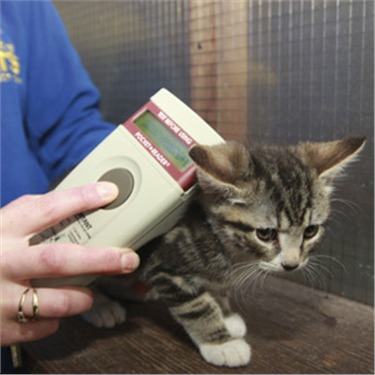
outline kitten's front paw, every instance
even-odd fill
[[[217,366],[221,366],[236,367],[245,365],[250,362],[251,354],[251,349],[248,343],[241,339],[237,339],[220,344],[200,344],[200,350],[201,354],[207,362]]]
[[[245,336],[247,331],[247,329],[246,325],[244,321],[240,315],[236,313],[224,319],[224,322],[227,329],[233,338],[241,338]]]
[[[120,304],[101,294],[96,294],[94,297],[94,303],[92,308],[87,312],[82,315],[83,319],[89,323],[99,328],[103,327],[107,328],[111,328],[122,323],[126,320],[126,311],[124,307]]]

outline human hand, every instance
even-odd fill
[[[69,243],[54,243],[30,245],[29,240],[36,234],[77,213],[101,207],[113,201],[119,192],[115,184],[100,182],[95,184],[87,185],[62,191],[53,191],[43,195],[31,195],[20,197],[1,209],[0,231],[2,240],[1,249],[0,280],[1,295],[0,316],[1,321],[0,332],[1,345],[11,345],[15,343],[26,342],[42,338],[55,332],[59,325],[59,318],[79,314],[90,309],[93,301],[93,295],[89,289],[80,287],[44,288],[37,288],[38,308],[37,314],[39,319],[20,324],[17,319],[18,306],[21,296],[24,295],[23,310],[26,317],[36,317],[33,307],[36,291],[25,292],[30,286],[30,279],[57,277],[67,277],[88,274],[113,274],[130,273],[139,266],[139,256],[130,249],[98,248],[93,249],[85,246]]]

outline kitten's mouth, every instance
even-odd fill
[[[272,262],[274,261],[268,262],[263,261],[259,263],[259,268],[267,272],[271,272],[278,273],[288,272],[288,273],[300,270],[305,267],[308,261],[308,259],[306,259],[302,262],[297,264],[285,264],[278,262]]]

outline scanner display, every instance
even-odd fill
[[[133,122],[138,128],[170,161],[172,163],[182,172],[186,170],[193,163],[188,154],[188,147],[166,128],[150,111],[146,110]]]

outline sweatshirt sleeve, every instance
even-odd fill
[[[71,43],[61,20],[54,6],[48,2],[33,2],[35,6],[31,8],[28,60],[29,60],[27,83],[28,88],[26,106],[26,125],[30,140],[30,146],[37,155],[39,161],[50,180],[54,180],[78,163],[103,139],[113,130],[114,126],[104,121],[99,113],[99,93],[82,65],[79,57]]]

